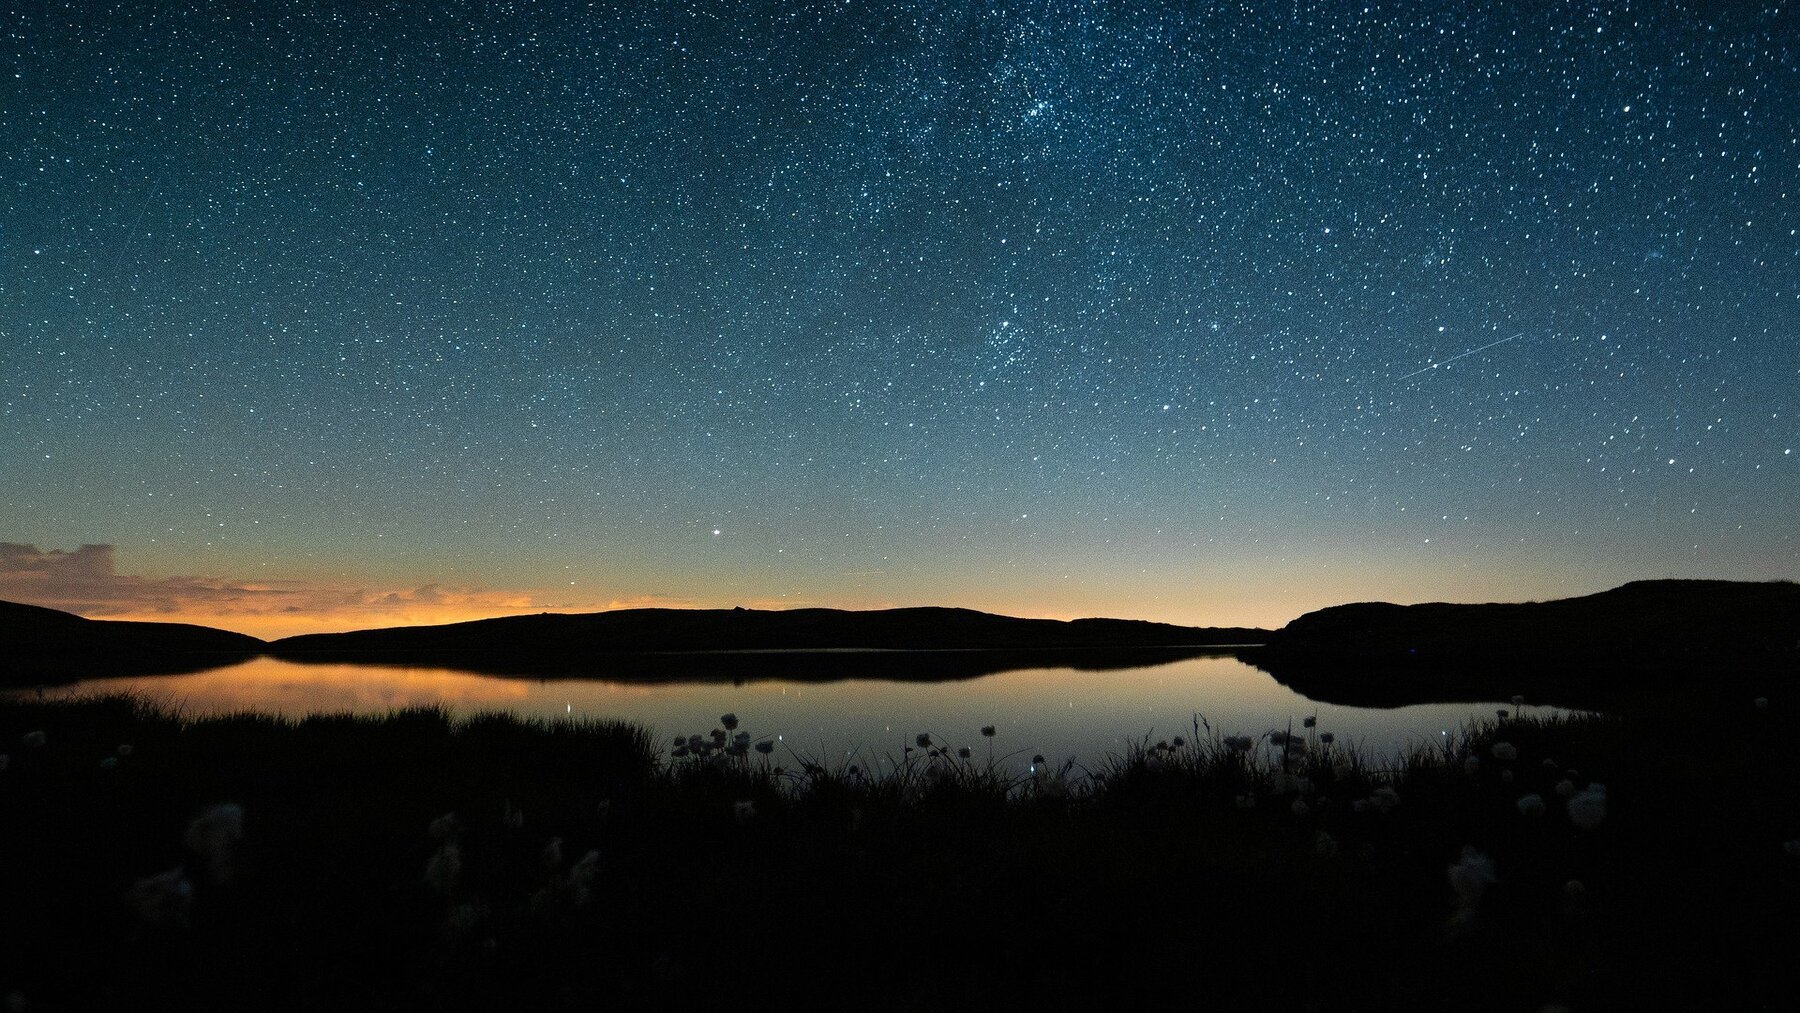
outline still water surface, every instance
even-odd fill
[[[940,743],[988,752],[979,727],[996,724],[995,756],[1017,752],[1020,766],[1034,753],[1091,764],[1136,742],[1189,734],[1197,711],[1221,734],[1259,734],[1317,714],[1318,728],[1379,754],[1392,755],[1413,745],[1440,741],[1472,718],[1491,717],[1503,703],[1428,704],[1382,710],[1314,702],[1230,656],[1204,656],[1142,667],[1094,671],[1065,668],[1024,668],[968,679],[928,682],[852,679],[826,683],[771,680],[634,683],[578,679],[543,680],[490,676],[455,670],[344,664],[301,664],[265,658],[192,674],[96,680],[48,691],[55,696],[120,691],[142,692],[195,716],[251,710],[297,717],[320,712],[381,713],[406,706],[441,705],[460,715],[500,709],[524,716],[618,718],[649,725],[662,738],[710,731],[723,713],[735,713],[752,736],[773,736],[805,756],[830,758],[859,752],[866,763],[897,755],[923,731]]]

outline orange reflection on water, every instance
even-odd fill
[[[511,709],[529,696],[529,685],[448,669],[378,667],[352,664],[301,665],[263,657],[237,664],[190,674],[88,680],[60,692],[85,694],[127,692],[166,702],[193,716],[252,711],[299,717],[314,713],[380,713],[403,708],[441,705],[459,712]]]
[[[857,755],[870,763],[901,755],[919,733],[930,733],[935,743],[1020,759],[1036,754],[1093,762],[1143,741],[1191,735],[1196,713],[1204,715],[1213,733],[1258,735],[1272,729],[1299,728],[1304,717],[1317,715],[1318,729],[1387,756],[1455,733],[1471,718],[1492,717],[1495,703],[1429,704],[1380,710],[1314,702],[1231,656],[1193,658],[1145,667],[1092,671],[1063,668],[1021,669],[973,678],[931,682],[848,678],[828,683],[782,680],[631,683],[578,679],[543,680],[479,675],[455,670],[339,664],[305,665],[265,658],[195,674],[88,681],[54,691],[58,695],[129,691],[145,693],[195,716],[253,710],[297,717],[319,712],[381,713],[403,707],[440,705],[460,715],[496,709],[538,718],[585,717],[629,720],[647,726],[660,737],[707,733],[724,713],[736,713],[753,736],[779,737],[778,762],[798,753],[828,761]],[[997,739],[985,741],[978,730],[989,723],[1000,727]],[[695,658],[696,676],[705,676],[705,658]]]

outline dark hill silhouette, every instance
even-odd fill
[[[694,653],[718,655],[704,663],[712,678],[800,677],[843,678],[851,674],[890,677],[962,678],[1024,664],[1108,667],[1131,663],[1120,652],[1148,652],[1161,661],[1193,652],[1180,649],[1261,642],[1268,631],[1246,628],[1202,629],[1131,620],[1085,619],[1070,622],[1004,617],[965,609],[928,607],[865,611],[815,608],[777,611],[742,609],[637,609],[585,614],[545,614],[499,618],[437,626],[405,627],[291,637],[270,644],[270,654],[290,660],[445,666],[509,674],[559,674],[652,679],[677,678],[697,670]],[[930,662],[881,656],[900,651],[939,651]],[[853,656],[799,657],[799,652],[865,652]],[[986,657],[951,657],[958,653],[983,652]],[[779,657],[759,656],[757,652],[783,652]]]
[[[1312,699],[1369,706],[1499,699],[1522,693],[1537,702],[1603,707],[1626,696],[1661,690],[1741,692],[1793,671],[1800,660],[1800,585],[1790,582],[1741,582],[1706,580],[1637,581],[1594,595],[1542,602],[1477,604],[1349,603],[1305,614],[1272,634],[1264,645],[1238,653]]]
[[[0,685],[23,686],[107,676],[188,672],[246,660],[264,652],[265,642],[246,635],[188,624],[95,620],[48,608],[0,600]]]

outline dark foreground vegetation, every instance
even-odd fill
[[[1386,758],[1365,755],[1302,721],[1275,733],[1196,726],[1092,766],[1006,755],[1006,729],[927,732],[898,757],[823,765],[723,720],[677,742],[628,725],[404,712],[379,719],[233,717],[191,720],[138,699],[0,702],[0,955],[0,991],[19,1009],[975,1009],[1223,1008],[1457,1010],[1791,1008],[1776,968],[1794,952],[1800,885],[1800,777],[1792,702],[1741,700],[1712,713],[1649,710],[1624,719],[1497,716],[1441,751]]]

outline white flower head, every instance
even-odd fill
[[[428,836],[432,841],[440,843],[454,838],[460,835],[462,828],[460,821],[454,812],[449,812],[432,819],[428,827]]]
[[[1465,921],[1473,917],[1487,889],[1496,882],[1496,869],[1490,858],[1472,846],[1465,846],[1458,861],[1447,868],[1447,879],[1456,899],[1457,907],[1456,920]]]
[[[178,866],[152,876],[138,879],[125,897],[142,923],[153,928],[189,928],[193,903],[193,885],[182,868]]]
[[[1292,815],[1298,818],[1306,817],[1310,812],[1310,808],[1307,802],[1302,798],[1297,798],[1291,803],[1290,810]]]
[[[454,893],[461,876],[462,862],[460,849],[454,840],[447,840],[433,854],[427,862],[424,878],[428,886],[439,895],[447,897]]]
[[[1516,760],[1518,756],[1517,748],[1509,742],[1501,741],[1493,744],[1490,749],[1490,753],[1494,759],[1503,762],[1511,762]]]
[[[210,807],[189,823],[184,836],[184,841],[188,849],[202,859],[214,884],[227,882],[235,875],[238,847],[243,837],[244,813],[243,807],[235,803],[222,803]]]
[[[25,733],[21,738],[21,743],[24,747],[32,749],[44,747],[47,743],[47,733],[41,730],[35,730]]]
[[[1554,790],[1557,795],[1565,799],[1571,798],[1576,794],[1577,789],[1573,781],[1565,778],[1558,781],[1554,786]]]
[[[1398,793],[1393,787],[1384,785],[1374,790],[1368,800],[1369,805],[1384,813],[1388,813],[1400,805],[1400,797]]]
[[[1532,793],[1522,796],[1517,800],[1516,805],[1521,815],[1529,817],[1535,817],[1542,816],[1546,809],[1545,799],[1539,794]]]
[[[1603,822],[1607,814],[1607,797],[1602,785],[1591,785],[1586,789],[1576,794],[1568,800],[1566,806],[1570,820],[1576,826],[1584,830],[1593,830]]]

